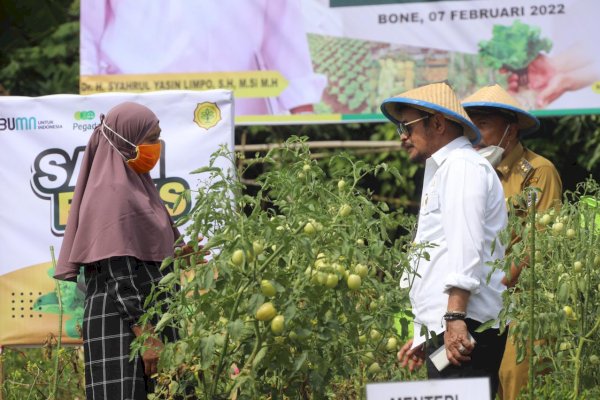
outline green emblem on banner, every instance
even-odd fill
[[[198,104],[194,112],[194,122],[200,127],[208,130],[216,125],[221,119],[221,112],[219,108],[215,103],[207,102],[203,102]]]

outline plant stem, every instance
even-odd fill
[[[534,399],[535,370],[534,365],[534,340],[535,306],[535,288],[536,284],[535,277],[535,265],[536,261],[535,257],[536,245],[535,247],[536,233],[536,223],[535,225],[536,215],[537,193],[532,189],[530,192],[529,216],[530,230],[531,249],[530,258],[530,269],[531,273],[530,280],[530,284],[529,309],[530,313],[529,318],[529,341],[528,345],[529,355],[529,398]]]
[[[220,375],[223,369],[223,363],[227,351],[229,336],[229,332],[230,331],[226,330],[224,341],[219,360],[215,374],[210,391],[211,395],[211,399],[215,397],[215,392],[217,388],[217,384]],[[245,289],[249,286],[249,282],[248,281],[238,289],[236,300],[230,314],[229,321],[231,321],[235,319],[240,302]]]
[[[57,346],[55,354],[55,359],[54,376],[53,383],[50,395],[50,399],[56,399],[59,372],[60,350],[61,350],[62,338],[63,311],[62,298],[60,284],[59,280],[55,280],[58,301],[59,311],[58,333],[57,338]],[[54,251],[54,247],[50,246],[51,257],[52,261],[52,265],[55,270],[56,267],[56,263]]]

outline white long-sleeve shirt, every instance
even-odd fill
[[[506,287],[500,282],[504,274],[499,270],[493,271],[490,281],[486,283],[492,268],[488,263],[504,256],[504,249],[497,236],[507,223],[507,216],[502,186],[492,166],[474,150],[466,137],[459,137],[436,152],[426,162],[422,199],[415,243],[429,243],[433,247],[426,249],[430,256],[428,261],[423,258],[414,259],[412,267],[419,276],[411,275],[410,298],[415,316],[415,325],[413,346],[417,346],[426,340],[420,333],[422,325],[426,326],[428,331],[435,331],[437,335],[445,330],[443,316],[447,309],[449,289],[453,287],[470,291],[466,317],[482,322],[497,318],[502,306],[502,293]]]

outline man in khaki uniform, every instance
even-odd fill
[[[498,85],[494,85],[482,88],[464,100],[462,104],[469,116],[481,132],[482,138],[477,147],[479,151],[495,168],[499,176],[507,199],[522,192],[526,187],[536,187],[542,190],[537,197],[536,209],[540,212],[559,204],[562,196],[562,182],[556,169],[550,161],[524,147],[520,141],[523,136],[536,131],[540,124],[537,118],[524,110],[517,101]],[[527,356],[521,363],[516,364],[516,350],[513,341],[509,339],[506,343],[505,351],[499,373],[500,382],[499,395],[502,400],[516,399],[520,391],[527,385],[529,364]],[[514,286],[520,273],[519,267],[512,265],[510,280],[505,277],[503,281],[507,286]]]

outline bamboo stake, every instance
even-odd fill
[[[396,150],[401,148],[401,142],[393,140],[389,141],[339,141],[317,141],[301,143],[296,143],[289,145],[282,143],[254,144],[245,144],[245,143],[235,146],[235,151],[244,152],[269,151],[270,150],[287,146],[294,148],[299,147],[306,146],[310,149],[335,148],[358,148],[362,149],[373,148],[379,148],[383,147]]]
[[[4,350],[2,346],[0,346],[0,400],[4,400],[4,363],[3,350]]]

